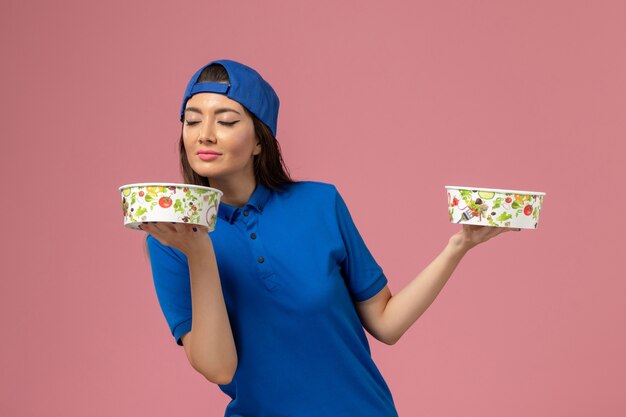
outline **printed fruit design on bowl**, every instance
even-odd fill
[[[209,232],[215,230],[218,208],[223,192],[215,188],[193,184],[167,183],[158,183],[138,183],[122,185],[119,189],[121,196],[125,227],[136,230],[142,230],[141,222],[186,223],[208,227]]]
[[[491,226],[510,226],[514,214],[516,219],[520,216],[532,216],[536,226],[537,215],[538,211],[533,206],[542,203],[542,196],[531,195],[511,193],[501,193],[496,198],[496,193],[491,191],[462,189],[456,190],[461,198],[454,197],[448,190],[449,210],[450,221],[453,221],[455,208],[461,211],[461,216],[457,223],[475,218],[481,223],[485,218]]]
[[[144,187],[128,188],[123,189],[122,209],[125,217],[132,222],[140,222],[148,220],[146,214],[156,209],[172,210],[177,214],[176,218],[180,221],[186,223],[200,223],[200,215],[199,206],[200,198],[212,207],[216,213],[218,204],[218,196],[214,193],[207,194],[209,190],[194,188],[192,191],[189,187],[179,188],[175,186],[142,186]],[[173,195],[182,191],[183,195],[176,199],[172,198]]]

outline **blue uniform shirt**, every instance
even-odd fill
[[[368,249],[354,224],[344,201],[334,185],[310,180],[283,185],[284,191],[272,190],[259,183],[245,206],[240,208],[223,203],[219,205],[216,227],[210,234],[215,252],[224,298],[238,354],[238,366],[232,382],[218,387],[232,399],[226,409],[225,417],[386,417],[397,416],[391,392],[372,359],[368,342],[354,305],[375,295],[387,284],[387,279]],[[176,249],[162,244],[147,234],[153,277],[158,300],[175,341],[182,346],[181,337],[192,329],[192,313],[189,273],[186,255]]]

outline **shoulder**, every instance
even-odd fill
[[[292,183],[285,184],[284,191],[275,195],[278,201],[282,202],[280,206],[284,209],[290,208],[296,210],[308,210],[328,212],[330,207],[335,207],[338,193],[335,185],[319,181],[300,181]]]
[[[334,197],[338,192],[336,186],[329,183],[318,181],[305,180],[287,184],[285,186],[285,192],[298,197],[303,197],[308,196],[309,198],[314,196],[325,197]]]

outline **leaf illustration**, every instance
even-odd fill
[[[513,217],[511,216],[513,215],[503,212],[497,218],[498,221],[503,222]]]
[[[183,207],[182,209],[182,204],[181,200],[176,200],[174,204],[174,208],[175,212],[177,212],[183,214],[185,213]]]

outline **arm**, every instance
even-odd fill
[[[416,277],[393,297],[387,285],[378,294],[367,300],[357,303],[357,311],[365,328],[377,339],[389,345],[395,344],[399,339],[433,302],[466,252],[452,245],[448,244],[444,250]]]
[[[146,240],[157,296],[171,332],[178,344],[183,346],[190,364],[209,381],[220,384],[225,384],[231,381],[237,367],[237,353],[224,299],[212,240],[204,228],[200,234],[188,224],[143,223],[142,228],[148,233]]]
[[[382,315],[383,326],[386,330],[387,339],[389,344],[395,344],[408,329],[424,312],[432,303],[440,292],[467,251],[449,243],[439,255],[419,274],[406,286],[389,300]]]
[[[377,339],[389,345],[394,345],[408,329],[423,313],[430,306],[450,277],[465,254],[472,248],[502,233],[518,229],[495,228],[471,225],[464,225],[463,230],[451,237],[445,248],[425,269],[397,294],[392,296],[387,286],[372,298],[358,303],[356,307],[364,327]]]
[[[237,354],[233,336],[225,304],[214,251],[211,243],[209,248],[189,254],[188,259],[192,298],[192,330],[182,338],[187,356],[192,366],[210,381],[219,384],[225,384],[230,383],[237,368]]]

